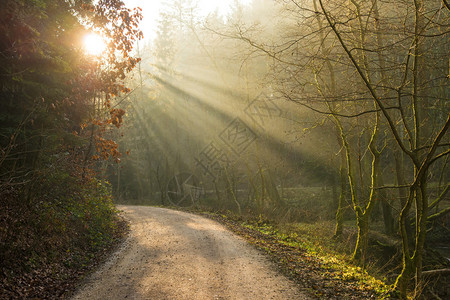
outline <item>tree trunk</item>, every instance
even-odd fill
[[[382,189],[378,191],[378,198],[381,203],[382,212],[383,216],[384,227],[385,233],[389,235],[393,235],[394,233],[394,223],[395,225],[394,219],[392,213],[392,209],[391,204],[388,199],[386,192],[384,189]],[[380,176],[378,180],[379,187],[380,186],[384,186],[384,182],[382,177]]]
[[[225,169],[225,174],[227,185],[227,189],[234,203],[236,204],[238,211],[239,216],[242,215],[241,205],[240,204],[237,198],[235,191],[235,180],[233,176],[232,180],[229,175],[229,173],[227,169]]]
[[[353,260],[361,263],[363,267],[365,263],[368,244],[368,239],[369,221],[368,214],[361,211],[363,210],[358,210],[356,214],[357,214],[357,219],[358,233],[357,240],[353,254],[352,258]]]
[[[400,275],[398,276],[394,285],[400,294],[400,298],[402,299],[406,299],[407,290],[409,285],[410,280],[413,268],[412,265],[412,261],[410,257],[403,254],[402,270]]]
[[[397,185],[400,186],[406,186],[406,181],[404,175],[404,156],[402,152],[400,152],[396,149],[394,152],[395,168]],[[406,188],[401,187],[396,190],[398,190],[398,194],[400,201],[401,207],[405,207],[408,197]],[[413,238],[412,237],[412,232],[411,223],[408,216],[405,216],[405,223],[406,235],[407,233],[409,239]]]
[[[339,238],[342,235],[344,227],[343,223],[344,219],[344,209],[346,193],[346,189],[347,185],[345,173],[345,156],[343,152],[341,154],[341,161],[339,174],[340,174],[339,178],[340,182],[340,192],[338,206],[336,213],[336,224],[334,236],[335,238]]]
[[[369,198],[364,208],[356,203],[354,205],[357,219],[358,233],[357,241],[353,255],[353,260],[359,261],[364,266],[365,264],[368,245],[369,217],[374,207],[375,201],[378,196],[378,190],[375,188],[379,186],[380,153],[376,147],[376,143],[378,135],[380,115],[377,111],[371,139],[368,146],[368,147],[372,155],[371,174],[371,190]]]

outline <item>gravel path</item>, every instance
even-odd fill
[[[295,284],[285,277],[277,273],[276,268],[267,258],[239,237],[234,235],[217,222],[193,214],[161,208],[138,206],[119,206],[131,223],[131,233],[119,250],[95,273],[90,277],[75,295],[73,299],[237,299],[310,299]]]

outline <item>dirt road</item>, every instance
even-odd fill
[[[90,277],[73,299],[240,299],[310,299],[290,281],[277,273],[275,267],[263,255],[240,238],[231,233],[221,225],[211,220],[192,214],[160,208],[137,206],[119,206],[131,223],[131,232],[129,238],[104,266]]]

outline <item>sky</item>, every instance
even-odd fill
[[[155,37],[155,31],[158,18],[160,10],[163,8],[163,2],[172,2],[169,0],[123,0],[127,7],[131,8],[138,7],[142,8],[143,12],[143,19],[141,23],[141,30],[143,31],[145,39],[151,39]],[[230,10],[230,6],[234,0],[198,0],[198,5],[200,13],[205,16],[217,9],[220,15],[225,16]],[[250,3],[252,0],[240,0],[241,3],[246,4]]]

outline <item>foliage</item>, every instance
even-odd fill
[[[1,298],[13,298],[52,297],[63,294],[72,289],[77,278],[87,271],[89,266],[101,259],[103,253],[121,237],[123,227],[113,204],[109,186],[103,182],[93,179],[88,182],[83,182],[67,173],[56,170],[51,176],[41,178],[37,183],[40,188],[36,189],[29,205],[25,206],[21,200],[24,191],[13,187],[1,191],[2,207],[0,222],[2,230],[0,236],[0,271],[3,288],[0,293]],[[50,274],[47,270],[54,270]]]
[[[118,162],[120,155],[117,143],[111,138],[113,130],[121,127],[126,112],[115,104],[117,97],[130,91],[124,84],[124,78],[140,60],[131,55],[132,46],[143,34],[137,29],[141,16],[139,9],[131,11],[119,0],[98,1],[76,0],[25,1],[5,0],[0,2],[0,130],[0,222],[1,298],[55,298],[67,291],[86,267],[96,261],[95,257],[113,245],[122,229],[113,203],[109,184],[100,178],[96,163],[101,159],[105,161],[112,156]],[[101,57],[93,57],[83,52],[82,37],[92,31],[102,33],[109,46]]]

